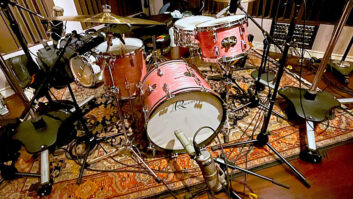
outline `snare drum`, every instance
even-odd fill
[[[143,110],[145,114],[147,133],[149,140],[160,149],[175,151],[180,151],[184,149],[179,141],[174,134],[174,131],[181,130],[191,141],[196,131],[201,127],[208,126],[214,128],[218,132],[222,126],[225,118],[225,110],[221,99],[210,87],[200,74],[190,67],[185,61],[178,60],[176,61],[168,61],[161,64],[148,73],[143,82],[142,88],[144,92],[144,106]],[[209,129],[205,129],[197,135],[196,140],[198,144],[206,144],[212,140],[216,134]]]
[[[83,86],[83,87],[87,87],[90,88],[95,86],[99,83],[102,82],[102,72],[100,66],[96,64],[97,59],[96,61],[95,55],[94,57],[90,51],[89,53],[85,53],[84,55],[77,56],[70,59],[70,68],[76,82]]]
[[[190,16],[176,21],[174,26],[175,28],[174,34],[175,44],[182,47],[197,47],[198,49],[198,42],[195,38],[195,32],[194,30],[197,24],[208,21],[216,18],[212,17],[206,16]]]
[[[111,88],[115,87],[119,89],[119,96],[123,99],[128,99],[132,97],[136,94],[137,87],[140,83],[147,72],[144,54],[144,48],[143,43],[140,39],[134,38],[125,38],[125,45],[118,39],[112,39],[112,46],[109,47],[109,52],[106,52],[107,48],[107,41],[101,44],[95,49],[102,52],[99,57],[99,64],[103,67],[104,81],[106,86]]]
[[[234,16],[230,16],[216,19],[202,23],[196,26],[197,38],[199,40],[201,52],[201,56],[205,61],[214,63],[221,62],[232,62],[243,57],[246,53],[250,46],[248,41],[247,28],[247,18],[243,15],[238,15]]]

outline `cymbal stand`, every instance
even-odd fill
[[[125,142],[122,147],[119,148],[119,150],[127,149],[132,155],[132,159],[134,159],[138,164],[142,164],[145,168],[155,179],[157,183],[165,182],[159,177],[156,174],[147,164],[142,158],[135,150],[136,146],[133,145],[131,140],[128,137],[124,119],[122,111],[122,107],[121,109],[120,104],[119,88],[115,86],[114,79],[112,72],[112,63],[110,60],[108,64],[108,69],[110,77],[112,82],[112,86],[110,87],[110,91],[113,95],[115,98],[117,103],[118,115],[120,120],[122,124],[122,130],[125,138]]]
[[[290,46],[290,43],[292,39],[295,27],[295,20],[297,16],[303,0],[295,0],[295,8],[294,15],[292,16],[286,41],[285,46],[283,51],[279,45],[279,49],[284,53],[280,61],[280,65],[277,76],[275,87],[272,94],[269,107],[264,119],[262,127],[260,132],[255,139],[250,140],[242,142],[231,144],[226,144],[223,148],[242,146],[250,144],[254,145],[257,147],[262,147],[267,146],[271,151],[275,153],[277,157],[281,159],[297,176],[305,186],[310,187],[310,185],[302,174],[284,158],[269,142],[269,135],[268,128],[274,105],[280,84],[281,78],[283,74]],[[257,26],[262,30],[260,25],[250,16],[247,13],[243,7],[239,4],[238,6],[255,24]],[[270,35],[267,35],[270,41],[277,46]],[[215,150],[220,149],[220,146],[215,146],[210,149]]]
[[[153,35],[152,37],[153,49],[151,55],[146,58],[147,64],[148,62],[147,70],[149,71],[155,67],[160,63],[167,61],[169,60],[161,54],[161,50],[156,48],[156,35]]]

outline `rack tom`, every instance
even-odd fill
[[[103,66],[103,70],[104,82],[107,87],[113,88],[117,88],[119,91],[119,96],[123,99],[128,99],[133,97],[136,93],[138,86],[143,78],[147,72],[144,54],[144,48],[142,40],[135,38],[125,38],[125,45],[118,39],[112,39],[112,46],[109,47],[109,51],[106,53],[107,47],[107,41],[101,44],[95,48],[99,51],[104,52],[99,55],[99,64]]]

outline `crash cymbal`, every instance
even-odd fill
[[[138,18],[124,17],[116,15],[110,12],[110,10],[106,9],[103,12],[93,16],[91,15],[68,16],[64,16],[54,17],[48,18],[48,20],[69,21],[74,21],[92,23],[117,24],[121,24],[142,25],[161,25],[162,23],[155,21],[142,19]]]

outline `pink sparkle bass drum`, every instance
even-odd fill
[[[174,134],[174,131],[181,130],[191,140],[198,129],[205,126],[211,127],[218,132],[222,128],[225,117],[225,112],[222,99],[210,87],[198,72],[189,66],[186,62],[179,60],[163,62],[150,72],[149,72],[143,81],[144,101],[144,111],[146,120],[147,134],[150,141],[160,149],[172,151],[183,151],[184,148]],[[196,142],[202,144],[206,144],[212,140],[216,134],[209,129],[204,129],[196,136]]]
[[[140,84],[147,72],[144,54],[144,48],[142,40],[135,38],[125,38],[125,45],[123,46],[122,42],[118,39],[113,39],[108,53],[106,52],[107,46],[107,42],[105,42],[96,47],[97,51],[104,52],[99,55],[99,65],[103,66],[103,74],[105,86],[110,87],[115,87],[119,89],[119,96],[123,99],[128,99],[134,97],[136,93],[138,85]]]
[[[247,18],[243,15],[237,15],[235,16],[230,16],[216,19],[199,24],[196,26],[197,38],[199,40],[201,52],[201,56],[205,61],[214,63],[221,62],[223,63],[228,62],[232,62],[243,57],[250,47],[248,40],[247,27]]]
[[[194,30],[196,26],[197,25],[201,23],[215,19],[214,17],[204,16],[189,16],[191,17],[186,17],[182,19],[177,20],[174,25],[175,30],[174,33],[175,44],[182,47],[194,47],[198,48],[198,43],[200,43],[196,40],[195,35],[196,35]]]

